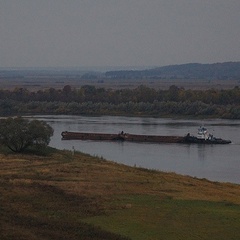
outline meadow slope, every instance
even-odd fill
[[[60,151],[53,149],[50,155],[44,156],[30,155],[0,154],[0,222],[1,226],[0,233],[0,239],[133,239],[240,239],[239,229],[240,225],[240,185],[226,183],[212,182],[205,179],[199,179],[172,173],[166,173],[158,171],[126,166],[88,155],[80,153],[73,154],[68,151]]]

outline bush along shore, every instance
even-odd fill
[[[126,166],[78,152],[62,151],[49,148],[44,155],[22,154],[12,154],[2,150],[0,156],[0,207],[1,211],[0,218],[1,227],[0,232],[0,239],[119,239],[212,239],[239,239],[240,213],[240,185],[228,183],[211,182],[205,179],[199,179],[181,175],[134,167]]]

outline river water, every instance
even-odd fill
[[[224,182],[240,183],[240,135],[239,137],[240,124],[240,120],[223,120],[219,119],[207,120],[180,120],[161,118],[125,117],[104,116],[98,117],[76,116],[68,116],[64,115],[58,116],[39,116],[29,116],[29,118],[34,118],[40,120],[44,120],[54,128],[54,135],[51,139],[50,146],[60,149],[76,150],[127,165],[159,170],[167,172],[174,172],[200,178],[206,178],[210,180]],[[118,133],[122,131],[129,133],[156,135],[176,135],[183,136],[189,133],[193,135],[197,135],[197,130],[200,125],[204,125],[214,136],[231,140],[232,144],[222,145],[175,144],[168,144],[121,142],[82,141],[80,140],[61,140],[61,131],[67,131],[91,132],[102,133]]]

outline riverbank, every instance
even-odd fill
[[[52,149],[52,153],[47,156],[17,155],[0,155],[0,174],[1,214],[0,221],[2,226],[0,234],[1,239],[61,239],[128,239],[176,239],[180,238],[185,239],[238,239],[240,235],[238,230],[240,222],[240,185],[216,182],[184,176],[173,173],[168,173],[140,168],[126,166],[85,154]]]

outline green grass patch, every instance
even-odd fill
[[[133,239],[143,240],[148,239],[166,239],[170,240],[183,239],[187,240],[200,239],[222,240],[231,239],[240,239],[240,234],[239,230],[240,224],[240,206],[224,202],[193,201],[187,200],[179,200],[146,195],[131,195],[123,197],[119,196],[117,199],[110,203],[112,210],[106,215],[91,217],[86,219],[86,222],[93,224],[109,231],[127,236]]]

